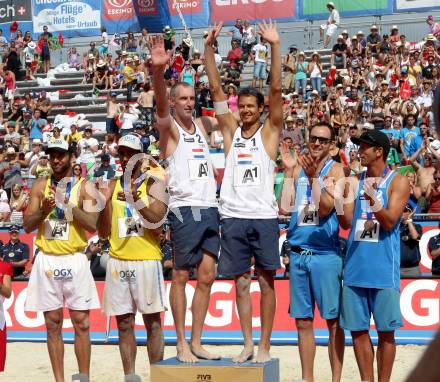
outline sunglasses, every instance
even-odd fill
[[[435,181],[439,181],[440,179],[440,177],[434,177],[434,178]]]
[[[322,137],[311,135],[310,138],[310,143],[315,143],[317,140],[319,144],[327,144],[331,142],[331,140],[330,138]]]

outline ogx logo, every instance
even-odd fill
[[[55,268],[57,269],[45,271],[45,273],[48,278],[53,278],[54,280],[69,279],[73,278],[72,269],[68,268],[61,268],[59,269]]]

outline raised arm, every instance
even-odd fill
[[[171,58],[172,54],[170,49],[167,53],[165,50],[163,38],[160,36],[150,36],[148,44],[151,54],[151,64],[153,75],[153,83],[156,99],[156,107],[158,119],[158,126],[159,130],[166,128],[170,128],[170,123],[161,123],[161,119],[169,117],[169,101],[164,76],[165,69]]]
[[[205,40],[205,48],[204,52],[206,72],[208,76],[210,87],[211,96],[213,100],[216,111],[216,117],[222,130],[222,132],[224,139],[224,143],[226,148],[230,147],[234,133],[238,126],[237,122],[232,113],[228,110],[227,99],[223,91],[221,78],[216,66],[215,59],[214,44],[222,29],[223,23],[215,24],[214,28],[210,29],[207,37]]]
[[[281,52],[279,35],[276,28],[276,24],[271,21],[267,24],[267,22],[259,23],[259,33],[262,38],[270,44],[271,48],[270,83],[270,87],[268,96],[269,100],[269,113],[270,127],[279,135],[283,126],[282,98],[281,85]],[[280,139],[278,135],[277,140]]]

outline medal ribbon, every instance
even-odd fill
[[[133,206],[131,206],[127,201],[125,204],[124,213],[124,217],[128,217],[129,218],[133,216]],[[137,192],[142,182],[146,177],[146,173],[142,173],[135,181],[135,191]],[[122,189],[125,191],[124,180],[124,175],[122,175],[120,179]]]
[[[67,182],[66,189],[65,200],[69,200],[70,198],[71,191],[73,187],[74,183],[74,178],[73,175],[68,183]],[[55,210],[55,215],[57,219],[61,220],[65,220],[65,214],[62,208],[59,208],[57,204],[54,210]],[[51,179],[51,187],[57,188],[58,184],[59,183],[52,178]]]
[[[371,209],[370,203],[366,203],[366,210],[367,220],[373,220],[373,213]],[[381,180],[378,186],[378,190],[380,188],[388,173],[390,171],[388,167],[386,167],[381,178]],[[375,195],[376,197],[376,192]]]
[[[329,166],[332,162],[332,158],[328,158],[321,169],[318,175],[318,179],[321,179],[322,175],[324,175],[327,173]],[[313,200],[312,195],[312,187],[310,183],[310,181],[307,186],[307,192],[306,190],[307,200],[308,204],[312,204]]]

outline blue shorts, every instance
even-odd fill
[[[391,288],[386,289],[364,288],[344,285],[343,289],[340,324],[344,329],[352,331],[364,331],[370,329],[370,319],[372,314],[377,331],[393,331],[399,328],[403,325],[400,309],[400,294],[398,290]]]
[[[175,269],[189,269],[195,267],[202,261],[204,252],[207,252],[217,259],[220,247],[219,230],[219,218],[218,209],[214,207],[209,208],[205,208],[185,206],[171,211],[168,216],[170,222],[171,234],[171,240],[173,244],[174,266]]]
[[[266,68],[267,66],[266,62],[260,62],[256,61],[254,65],[254,70],[253,74],[254,78],[260,79],[264,80],[267,79],[267,75]]]
[[[275,271],[280,267],[279,244],[279,232],[278,219],[254,219],[226,218],[221,221],[221,254],[219,259],[218,274],[225,276],[236,276],[249,272],[251,263],[252,256],[255,260],[255,268],[259,269]]]
[[[342,257],[337,254],[328,254],[324,255],[314,254],[300,254],[295,252],[291,252],[290,259],[290,316],[296,318],[314,318],[315,303],[319,310],[321,317],[325,319],[334,319],[339,317],[341,297],[341,286],[343,262]]]
[[[106,121],[106,132],[112,134],[118,134],[119,129],[114,118],[108,118],[107,116]]]

